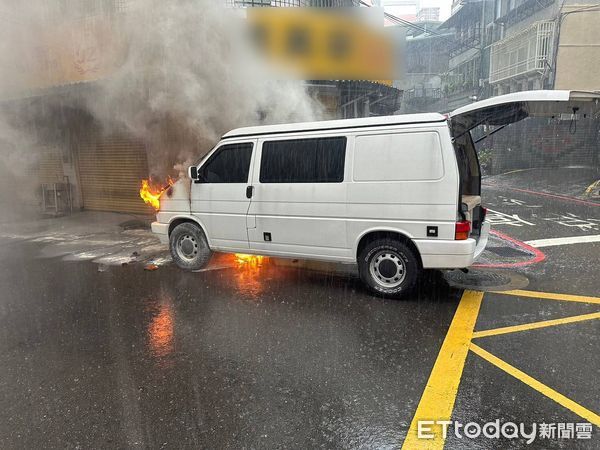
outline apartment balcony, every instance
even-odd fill
[[[503,22],[508,27],[528,18],[539,11],[555,3],[555,0],[522,0],[516,2],[518,5],[506,12],[503,16],[498,18],[498,21]]]
[[[460,37],[455,41],[450,44],[448,52],[451,59],[452,58],[462,53],[472,49],[479,49],[480,43],[480,38],[479,29],[474,29],[474,31],[462,37]]]
[[[541,73],[552,64],[555,23],[551,21],[539,21],[518,33],[495,43],[491,46],[490,65],[490,83],[496,83],[513,78],[522,77],[535,73]]]
[[[436,101],[442,98],[442,93],[440,88],[431,88],[415,87],[404,91],[403,97],[404,101],[421,101],[425,102],[430,101]]]

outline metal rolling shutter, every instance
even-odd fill
[[[61,149],[49,147],[45,147],[40,149],[38,160],[36,180],[41,184],[44,183],[58,183],[64,181],[64,175]]]
[[[148,168],[146,151],[143,143],[126,136],[112,136],[108,137],[98,137],[83,143],[79,149],[79,178],[83,200],[83,208],[89,210],[109,211],[148,214],[152,212],[151,208],[144,204],[139,195],[140,181],[148,176]]]

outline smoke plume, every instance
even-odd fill
[[[300,81],[282,80],[260,60],[248,41],[240,11],[226,8],[221,0],[180,0],[176,2],[149,0],[120,1],[126,10],[109,13],[101,9],[86,19],[82,18],[81,10],[75,11],[75,2],[33,0],[26,2],[0,1],[1,10],[10,11],[11,26],[1,31],[0,58],[0,91],[4,100],[0,106],[0,177],[4,180],[18,178],[39,160],[39,148],[49,145],[30,123],[47,120],[52,128],[57,122],[64,129],[51,137],[52,145],[63,146],[62,152],[71,152],[87,128],[75,129],[71,120],[83,117],[98,125],[101,133],[126,132],[144,142],[147,148],[150,172],[159,177],[177,174],[177,169],[207,152],[227,130],[241,126],[320,119],[318,103],[309,96]],[[102,58],[94,63],[94,53],[88,59],[98,74],[97,79],[60,87],[60,93],[51,84],[43,90],[19,89],[19,80],[27,76],[27,62],[39,63],[39,58],[47,58],[48,79],[52,79],[53,57],[44,54],[45,42],[55,37],[52,30],[69,29],[70,22],[76,24],[75,28],[85,26],[84,20],[105,23],[84,35],[70,35],[73,40],[89,40],[89,46]],[[74,48],[87,48],[80,42],[64,42],[66,54]],[[13,107],[24,97],[29,97],[27,108]],[[108,73],[103,73],[103,65],[114,65]],[[85,51],[74,60],[87,58]],[[10,186],[3,180],[0,189]]]
[[[172,2],[145,2],[151,7],[137,8],[118,24],[120,34],[125,37],[128,44],[124,61],[119,70],[101,83],[99,96],[86,99],[86,107],[105,124],[125,126],[128,130],[146,141],[149,147],[151,170],[161,172],[170,165],[197,157],[207,151],[225,131],[235,127],[264,123],[312,120],[318,116],[316,105],[298,82],[276,81],[276,75],[267,70],[247,42],[242,19],[232,10],[224,8],[220,2],[207,0]]]

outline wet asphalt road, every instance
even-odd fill
[[[184,273],[168,263],[155,271],[145,271],[142,264],[107,266],[45,254],[44,243],[12,238],[0,240],[0,448],[116,448],[137,447],[160,448],[400,448],[463,290],[449,287],[438,272],[429,273],[412,297],[402,302],[371,297],[354,276],[323,271],[309,271],[267,263],[262,266],[238,265],[223,256],[208,272]],[[599,320],[480,339],[478,344],[595,412],[600,411],[600,396],[597,388],[600,347]],[[465,421],[510,420],[518,422],[585,422],[581,418],[470,352],[466,363],[452,419]],[[505,183],[538,192],[523,178],[491,181],[483,196],[492,209],[524,220],[534,225],[497,224],[494,229],[521,241],[553,237],[600,234],[594,227],[569,226],[547,218],[570,213],[589,223],[600,220],[599,207],[518,191],[508,192]],[[540,248],[546,258],[541,262],[505,269],[529,278],[528,290],[599,296],[600,243]],[[486,293],[475,329],[479,330],[600,311],[600,306],[516,297]],[[450,437],[446,448],[521,448],[523,441],[465,441]],[[528,448],[598,448],[600,431],[594,427],[593,440],[536,442]]]
[[[494,230],[521,242],[542,239],[600,235],[600,199],[560,198],[581,193],[583,184],[576,188],[577,169],[564,169],[559,171],[529,171],[485,180],[483,198],[489,208],[512,217],[510,221],[493,225]],[[477,339],[476,344],[593,412],[600,413],[600,393],[598,386],[600,367],[600,319]],[[503,422],[549,424],[589,422],[474,354],[469,352],[458,392],[452,419],[465,423],[471,421],[482,423],[499,419]],[[526,290],[550,293],[560,293],[600,297],[600,242],[539,247],[543,260],[525,265],[498,269],[520,274],[530,280]],[[486,293],[474,331],[478,331],[600,312],[600,305],[576,302],[570,302]],[[570,448],[596,449],[600,447],[600,428],[592,425],[592,439],[538,439],[529,446],[522,440],[458,439],[451,434],[445,448],[498,449],[527,447],[539,449]]]
[[[154,272],[144,271],[141,266],[113,267],[99,273],[96,264],[34,258],[33,250],[16,243],[2,246],[13,258],[0,262],[0,284],[3,288],[1,312],[0,366],[4,372],[0,382],[2,417],[0,424],[0,447],[126,447],[130,446],[207,448],[274,447],[395,447],[401,442],[458,300],[458,291],[430,288],[420,301],[399,302],[375,299],[366,294],[356,280],[278,267],[227,269],[191,274],[169,266]]]

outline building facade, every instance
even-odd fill
[[[168,117],[156,125],[165,141],[151,142],[141,139],[124,129],[107,129],[89,113],[86,100],[102,103],[99,85],[110,78],[120,67],[127,52],[127,44],[115,31],[120,22],[135,16],[144,3],[137,0],[67,0],[60,2],[50,1],[43,4],[39,33],[29,33],[27,27],[17,19],[23,16],[18,4],[7,11],[0,11],[5,23],[0,32],[5,34],[5,41],[20,45],[28,51],[1,52],[0,70],[3,80],[0,84],[0,126],[5,118],[10,118],[20,134],[27,137],[27,141],[14,139],[14,152],[36,154],[35,158],[27,158],[27,163],[20,172],[35,175],[26,177],[27,183],[33,183],[37,202],[57,197],[55,193],[60,190],[61,209],[80,209],[140,213],[153,212],[139,198],[140,181],[149,175],[149,162],[154,161],[153,148],[163,144],[177,147],[184,129]],[[307,81],[307,90],[321,102],[330,117],[361,117],[380,114],[391,114],[399,108],[400,91],[386,84],[363,81],[337,81]],[[236,1],[229,6],[310,6],[321,7],[358,6],[359,2],[352,0]],[[0,170],[0,175],[8,177],[12,175]]]
[[[492,0],[473,0],[465,2],[454,0],[452,8],[452,14],[449,19],[440,26],[440,30],[450,30],[455,34],[449,46],[449,69],[444,75],[444,92],[448,101],[448,108],[451,110],[486,96],[486,81],[489,62],[489,46],[491,38],[485,24],[489,22],[493,16]]]
[[[574,0],[473,0],[467,1],[457,0],[453,3],[452,16],[439,28],[452,30],[454,35],[450,50],[449,72],[446,83],[450,107],[457,107],[474,100],[517,91],[537,89],[573,89],[600,90],[600,84],[595,74],[600,67],[600,35],[595,31],[600,19],[600,1]]]
[[[597,32],[597,27],[600,22],[600,2],[575,0],[562,2],[550,0],[534,1],[496,2],[493,26],[495,40],[491,47],[489,79],[489,95],[498,95],[518,91],[538,89],[600,90],[600,81],[596,75],[600,69],[600,36]],[[492,142],[496,148],[494,161],[497,171],[522,167],[573,166],[599,168],[598,118],[579,118],[570,115],[549,119],[527,119],[513,127],[510,133],[499,134]],[[530,137],[533,137],[533,145],[523,145]]]
[[[351,7],[360,6],[360,0],[226,0],[226,4],[231,7]]]
[[[581,0],[459,0],[454,2],[451,17],[439,28],[453,31],[454,36],[450,45],[448,71],[444,74],[443,87],[449,110],[492,96],[527,90],[544,89],[573,89],[600,91],[600,80],[597,76],[600,65],[600,34],[596,31],[600,20],[600,2]],[[565,117],[546,119],[529,119],[519,122],[483,141],[480,147],[485,155],[491,155],[487,166],[495,173],[515,169],[556,165],[574,165],[598,168],[598,119]]]
[[[434,21],[436,22],[440,20],[440,7],[425,7],[419,9],[416,16],[417,22],[423,22]]]
[[[409,113],[446,111],[447,107],[447,98],[443,89],[444,74],[448,71],[449,63],[449,48],[453,33],[448,30],[439,30],[440,22],[430,21],[418,24],[424,29],[413,28],[407,31],[405,52],[406,70],[403,86],[402,112]]]

